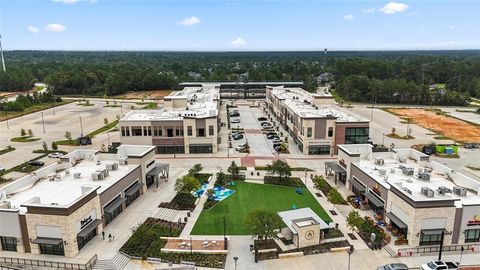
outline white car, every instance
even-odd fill
[[[63,154],[58,152],[54,152],[56,153],[51,153],[47,156],[50,158],[59,158],[63,157]]]
[[[240,119],[233,119],[232,118],[231,123],[240,123]]]
[[[424,270],[454,270],[458,269],[459,263],[457,262],[451,262],[435,261],[431,261],[427,263],[421,265],[421,269]]]
[[[239,151],[246,149],[247,145],[248,144],[245,143],[241,144],[235,147],[236,150]]]

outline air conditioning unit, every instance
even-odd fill
[[[414,175],[414,169],[410,167],[403,167],[402,171],[403,173],[404,174],[409,176]]]
[[[99,161],[98,159],[96,162],[97,165],[100,165],[101,163],[100,159]]]
[[[404,156],[399,156],[399,162],[404,163],[408,162],[407,161],[407,158]]]
[[[390,173],[395,173],[395,168],[391,168],[390,171]]]
[[[418,179],[425,181],[430,181],[430,174],[428,173],[423,172],[419,172],[418,175]]]
[[[452,193],[452,190],[450,188],[443,186],[441,186],[437,188],[437,192],[442,195],[444,195],[448,193]]]
[[[384,165],[384,159],[382,158],[375,158],[375,164],[378,165]]]
[[[65,175],[70,175],[70,173],[68,169],[65,170]]]
[[[434,191],[428,187],[422,187],[421,189],[421,193],[427,197],[431,198],[434,197]]]
[[[0,204],[0,209],[10,209],[11,207],[11,202],[9,201],[1,201]]]
[[[403,187],[405,188],[402,188],[404,191],[411,195],[412,195],[412,191],[410,189]]]
[[[92,180],[95,181],[104,180],[105,178],[104,174],[100,173],[92,173]]]
[[[74,173],[74,179],[80,179],[81,173]]]
[[[106,169],[109,171],[113,171],[118,170],[118,163],[114,163],[112,164],[108,164],[106,165]]]
[[[384,169],[378,169],[378,171],[381,176],[385,176],[386,174],[386,170]]]
[[[453,187],[453,193],[458,196],[466,196],[467,192],[467,190],[465,188],[461,187]]]
[[[127,159],[128,158],[123,158],[119,159],[119,164],[122,165],[127,165],[128,164]]]

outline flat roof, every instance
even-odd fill
[[[373,179],[379,184],[387,189],[394,188],[414,201],[430,201],[453,200],[458,207],[464,204],[480,203],[480,197],[477,193],[472,191],[471,185],[480,185],[479,182],[464,175],[455,175],[455,172],[447,167],[434,161],[430,161],[428,156],[413,149],[394,149],[393,151],[387,152],[373,152],[369,155],[361,155],[360,162],[353,164]],[[469,185],[466,189],[466,196],[461,196],[451,193],[454,187],[462,187],[464,183]],[[422,188],[427,187],[434,191],[434,197],[428,197],[422,193]],[[429,174],[429,180],[422,180],[419,174]],[[376,163],[377,159],[383,160],[383,166]],[[443,189],[451,191],[446,193],[440,191]],[[409,173],[406,171],[414,171]]]
[[[218,116],[218,108],[219,90],[211,85],[207,85],[200,87],[186,87],[180,91],[173,92],[164,99],[186,99],[186,107],[175,108],[163,107],[165,108],[150,110],[133,110],[127,113],[120,121],[177,121],[182,120],[185,118],[209,118]]]
[[[255,81],[252,81],[248,82],[182,82],[178,84],[182,86],[185,85],[193,85],[198,84],[203,86],[204,85],[214,85],[218,86],[225,85],[266,85],[264,86],[273,85],[303,85],[304,83],[305,82],[297,81],[298,82],[292,81],[285,82],[279,81],[261,81],[253,82]]]
[[[12,208],[18,208],[23,212],[27,211],[25,207],[20,206],[34,198],[40,198],[33,204],[54,206],[55,205],[64,206],[71,204],[93,187],[98,187],[97,192],[99,195],[141,165],[120,165],[118,160],[110,159],[101,159],[94,151],[83,152],[84,154],[77,152],[83,150],[76,150],[70,154],[70,159],[68,155],[59,163],[55,163],[41,169],[31,174],[19,179],[0,189],[0,196],[4,190],[6,196],[6,200],[10,202]],[[103,180],[92,180],[92,175],[98,171],[105,170],[107,164],[118,163],[118,170],[108,170],[108,176]],[[78,178],[74,177],[77,173],[81,174]]]
[[[369,120],[334,104],[316,105],[314,103],[314,98],[316,94],[310,93],[300,88],[279,86],[277,87],[272,87],[271,93],[279,99],[284,101],[284,104],[302,118],[336,118],[338,122],[369,122]]]
[[[307,207],[308,208],[301,208],[297,209],[278,212],[278,214],[282,219],[283,221],[288,227],[292,232],[296,233],[296,231],[292,225],[294,223],[300,227],[306,226],[314,224],[320,224],[320,228],[321,230],[329,228],[328,224],[319,217],[311,208]],[[312,221],[315,222],[317,223],[312,223]]]

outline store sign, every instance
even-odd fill
[[[346,163],[344,159],[340,159],[342,160],[339,160],[339,164],[344,168],[346,169],[347,167]]]
[[[93,210],[76,222],[77,233],[78,233],[91,223],[91,222],[97,218],[95,209],[93,209]]]
[[[381,194],[380,187],[378,183],[376,183],[372,188],[372,189],[377,195],[381,196]]]
[[[469,220],[467,226],[471,226],[480,225],[480,213],[479,215],[475,215],[472,220]]]

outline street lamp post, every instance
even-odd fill
[[[81,137],[83,137],[83,130],[82,117],[79,117],[81,132]]]
[[[237,269],[237,265],[238,257],[236,256],[234,257],[233,257],[235,264],[235,268],[234,269],[236,270]]]
[[[226,230],[226,216],[223,216],[223,226],[224,242],[224,250],[227,250],[227,245]]]
[[[45,133],[45,125],[44,121],[43,112],[41,112],[42,123],[43,129],[43,133]]]
[[[348,261],[348,270],[350,270],[351,262],[351,256],[354,250],[354,249],[353,245],[350,245],[350,249],[348,251],[349,258]]]
[[[384,145],[385,133],[382,133],[382,148]]]

